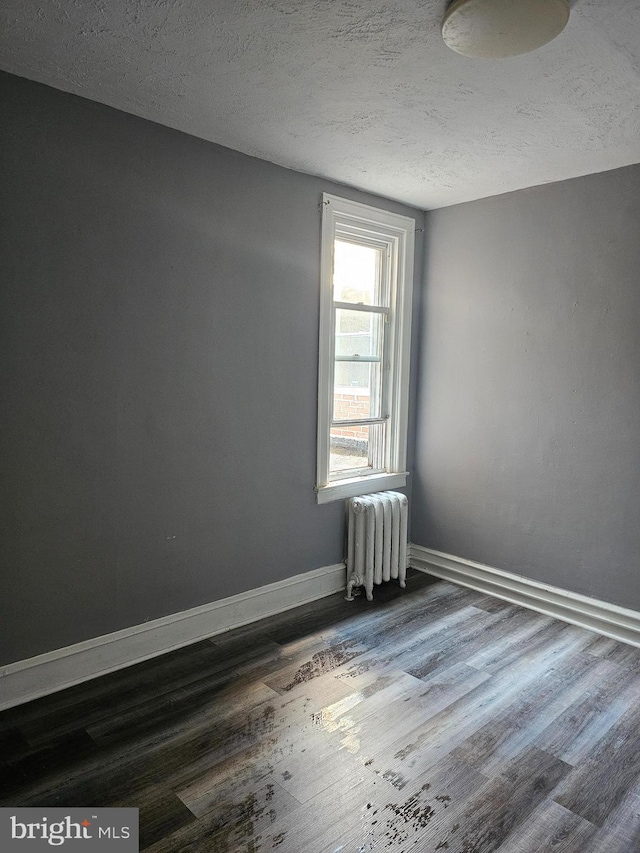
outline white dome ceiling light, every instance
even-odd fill
[[[503,58],[530,52],[549,42],[561,33],[568,21],[570,12],[569,0],[454,0],[448,8],[442,26],[442,36],[448,47],[463,55],[481,58]]]

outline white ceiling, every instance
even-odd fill
[[[2,0],[1,68],[290,168],[323,176],[423,208],[434,208],[529,186],[640,162],[640,0],[573,0],[569,25],[556,40],[534,53],[500,61],[474,60],[453,53],[442,44],[439,31],[447,0],[40,0]]]

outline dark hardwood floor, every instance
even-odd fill
[[[375,602],[346,602],[338,595],[0,714],[0,806],[139,806],[142,848],[154,853],[266,853],[365,853],[369,851],[472,853],[633,853],[640,850],[640,651],[497,599],[413,574],[403,592],[394,583],[375,588]]]

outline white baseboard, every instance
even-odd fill
[[[410,548],[410,564],[412,568],[429,574],[523,606],[635,646],[640,646],[640,612],[628,609],[474,562],[412,544]]]
[[[252,622],[327,596],[345,588],[345,564],[336,564],[305,573],[208,604],[24,660],[0,667],[0,711],[132,665]],[[416,570],[489,594],[636,646],[640,646],[640,612],[628,609],[474,562],[412,544],[409,549],[409,565]]]
[[[0,710],[8,708],[160,655],[223,632],[327,596],[346,587],[345,564],[336,564],[298,575],[208,604],[24,660],[0,667]]]

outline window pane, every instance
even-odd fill
[[[336,347],[335,352],[336,356],[381,356],[382,348],[383,315],[364,311],[354,311],[343,309],[336,309]]]
[[[335,366],[333,420],[353,420],[381,417],[381,373],[379,364],[367,363],[363,364],[336,362]]]
[[[334,301],[350,302],[374,305],[382,305],[382,289],[381,285],[382,273],[382,249],[352,243],[336,239],[334,243],[334,271],[333,275]]]
[[[381,470],[384,451],[385,424],[377,424],[347,427],[335,427],[330,430],[330,479],[337,479],[355,476],[357,472],[370,473]]]
[[[381,416],[382,384],[382,351],[383,317],[379,314],[341,309],[336,309],[336,359],[335,363],[333,420],[358,419]],[[377,358],[381,361],[358,361],[359,357],[365,359],[371,357]],[[342,361],[344,357],[353,358],[353,361]]]

